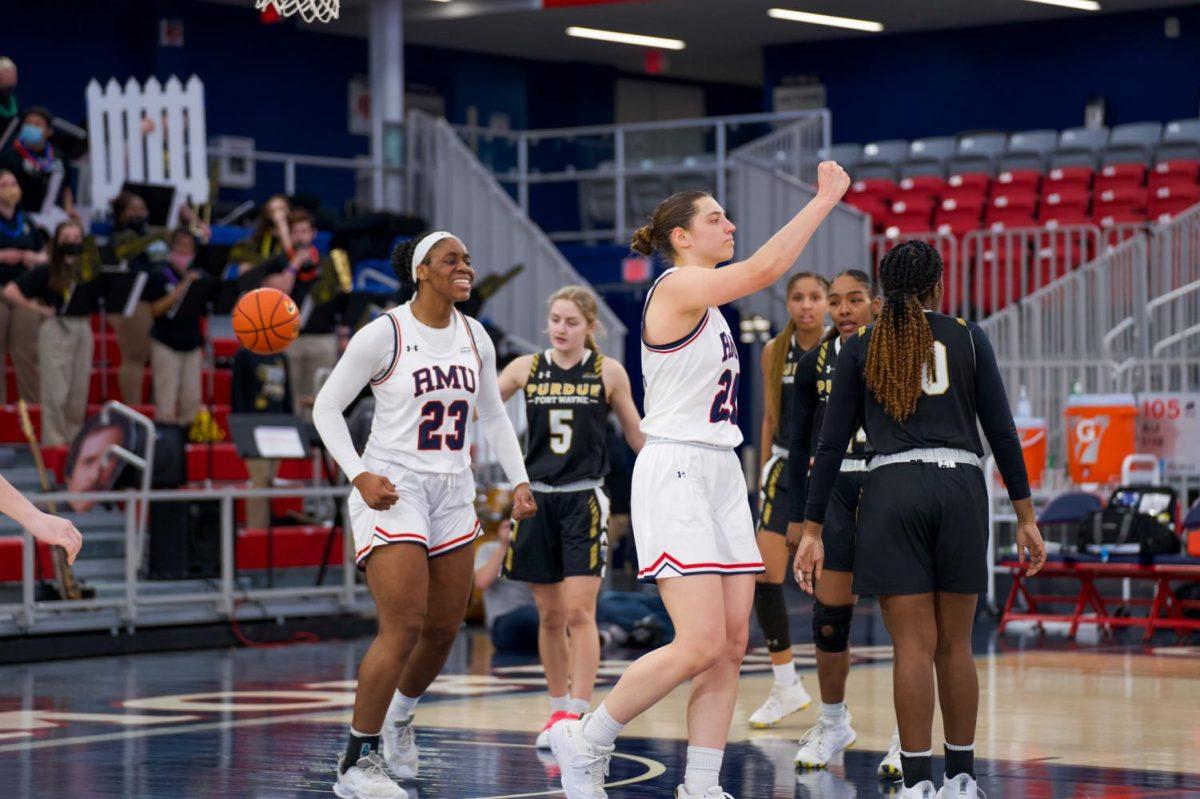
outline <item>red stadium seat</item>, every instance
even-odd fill
[[[890,238],[897,238],[905,234],[930,232],[931,223],[928,217],[903,216],[899,217],[893,217],[885,223],[884,235]]]
[[[986,193],[991,184],[991,180],[990,176],[984,173],[965,173],[950,176],[946,183],[948,189],[953,190],[957,189],[972,190],[982,194]]]
[[[218,360],[228,360],[233,358],[240,346],[236,338],[223,339],[223,338],[212,339],[213,357]]]
[[[1071,209],[1086,213],[1091,197],[1086,188],[1075,184],[1058,185],[1052,184],[1046,184],[1042,198],[1042,208],[1052,208]]]
[[[1149,221],[1146,212],[1123,208],[1119,208],[1103,213],[1098,213],[1093,216],[1093,221],[1101,230],[1104,243],[1109,246],[1113,246],[1135,235]]]
[[[93,333],[93,363],[100,363],[106,359],[109,366],[118,366],[120,362],[120,353],[115,334],[110,331],[102,336],[98,333]]]
[[[1104,166],[1096,177],[1096,189],[1100,190],[1102,186],[1106,187],[1115,184],[1123,184],[1142,185],[1146,182],[1147,169],[1142,163],[1123,163],[1121,164],[1112,164]]]
[[[945,182],[941,177],[930,175],[903,178],[898,185],[901,192],[922,194],[929,197],[937,197],[945,187]]]
[[[853,182],[849,192],[850,196],[868,196],[877,198],[887,201],[897,190],[895,183],[891,179],[883,178],[873,178]]]
[[[995,221],[1005,217],[1025,216],[1032,217],[1037,205],[1037,196],[1031,191],[1022,189],[1011,191],[1005,190],[994,193],[989,202],[987,209],[987,221]]]
[[[1155,176],[1171,175],[1176,176],[1185,176],[1193,182],[1200,180],[1200,161],[1186,159],[1158,162],[1151,172],[1150,180],[1153,181]]]
[[[939,212],[959,214],[973,214],[978,219],[987,203],[987,199],[983,194],[971,192],[973,193],[956,193],[943,197],[939,206]]]
[[[1179,184],[1177,185],[1159,187],[1151,194],[1147,208],[1149,216],[1153,219],[1161,219],[1165,217],[1172,217],[1200,201],[1200,184]]]
[[[270,529],[248,528],[238,532],[235,547],[235,561],[237,570],[276,568],[316,567],[320,565],[331,530],[318,525],[301,525],[297,526],[275,527]],[[339,566],[342,562],[344,550],[341,528],[333,528],[333,541],[329,548],[328,564]]]
[[[1082,186],[1086,188],[1090,187],[1095,173],[1089,166],[1065,166],[1052,169],[1046,176],[1047,183],[1055,184],[1060,186],[1064,184],[1073,184]]]
[[[0,444],[17,443],[24,444],[27,440],[22,432],[16,404],[0,406]],[[40,404],[27,404],[31,423],[39,439],[41,435],[41,409]],[[15,396],[15,391],[8,395]]]
[[[1097,214],[1108,212],[1120,208],[1127,208],[1137,210],[1145,210],[1147,202],[1147,190],[1144,186],[1126,185],[1121,185],[1095,192],[1095,210]]]
[[[993,188],[993,192],[1014,190],[1019,188],[1023,188],[1033,192],[1037,191],[1042,181],[1042,173],[1036,170],[1023,169],[1002,172],[997,176],[996,184]]]
[[[1075,206],[1065,207],[1043,206],[1037,217],[1037,222],[1043,226],[1058,227],[1073,225],[1086,225],[1091,223],[1091,219],[1083,208]]]
[[[931,215],[935,206],[935,201],[929,196],[906,194],[903,199],[897,198],[891,203],[890,210],[894,216],[905,215]]]
[[[1196,183],[1195,176],[1181,172],[1169,173],[1158,173],[1152,172],[1149,177],[1147,188],[1148,196],[1153,196],[1156,191],[1164,187],[1186,191],[1186,187]]]
[[[980,215],[976,213],[964,213],[939,211],[935,218],[935,230],[940,234],[953,236],[960,239],[967,233],[980,227]]]

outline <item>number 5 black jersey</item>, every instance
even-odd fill
[[[528,438],[526,465],[531,480],[554,486],[604,478],[609,469],[606,442],[606,430],[609,407],[602,379],[603,355],[586,350],[582,361],[569,369],[558,367],[548,350],[534,355],[525,391]]]

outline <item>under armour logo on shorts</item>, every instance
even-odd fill
[[[407,352],[418,351],[418,345],[405,345],[405,351]]]
[[[686,477],[686,473],[683,471],[677,471],[677,477],[682,479]]]

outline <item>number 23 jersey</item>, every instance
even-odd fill
[[[431,473],[459,473],[470,469],[470,426],[479,394],[483,365],[476,338],[487,336],[479,323],[455,310],[452,315],[450,330],[428,328],[414,318],[409,305],[405,304],[391,310],[371,324],[391,325],[394,350],[387,369],[373,376],[370,384],[376,400],[371,432],[364,454],[372,458],[403,465],[416,471]]]
[[[665,271],[650,289],[644,305],[641,344],[645,414],[640,428],[646,436],[732,449],[742,443],[743,436],[738,424],[737,396],[740,380],[740,364],[735,343],[729,327],[719,310],[709,307],[694,328],[685,336],[668,344],[650,345],[645,338],[645,313],[659,284],[679,269],[672,268]]]

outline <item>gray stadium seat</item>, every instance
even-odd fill
[[[1079,149],[1075,150],[1067,150],[1054,153],[1049,157],[1048,169],[1071,166],[1086,166],[1094,170],[1097,165],[1097,154],[1090,150]]]
[[[861,162],[863,155],[863,145],[856,143],[835,144],[827,151],[822,151],[821,156],[823,160],[833,160],[846,169],[851,169]]]
[[[1104,148],[1108,143],[1109,132],[1107,128],[1090,128],[1078,127],[1064,130],[1060,134],[1056,152],[1076,152],[1080,151],[1096,153]]]
[[[885,140],[876,142],[867,143],[863,148],[863,153],[859,164],[883,164],[895,166],[907,158],[909,144],[908,140]]]
[[[903,163],[900,167],[898,173],[900,180],[910,177],[927,176],[931,176],[945,177],[945,163],[939,160],[917,160]]]
[[[1011,152],[1003,155],[998,159],[996,168],[998,173],[1019,170],[1029,170],[1042,171],[1045,167],[1045,156],[1035,152]]]
[[[1005,151],[1008,138],[1006,134],[1000,133],[980,133],[976,134],[966,134],[959,137],[956,149],[956,157],[984,156],[993,159],[997,157]]]
[[[891,180],[896,180],[896,166],[892,163],[880,161],[862,161],[855,169],[851,176],[855,180],[861,180],[881,178],[885,178]]]
[[[1171,121],[1164,127],[1162,141],[1155,155],[1155,161],[1160,162],[1189,159],[1200,160],[1200,118],[1190,118]]]
[[[1133,163],[1148,163],[1154,149],[1159,143],[1162,133],[1162,124],[1157,122],[1145,122],[1141,123],[1131,123],[1115,126],[1111,131],[1108,145],[1101,156],[1102,164]]]
[[[954,156],[957,143],[955,137],[929,137],[931,138],[916,139],[912,141],[909,147],[906,160],[910,162],[919,161],[936,161],[940,163],[944,163]]]
[[[1007,144],[1006,153],[1013,154],[1034,154],[1043,159],[1057,147],[1059,137],[1057,131],[1045,129],[1016,132],[1010,135]]]

